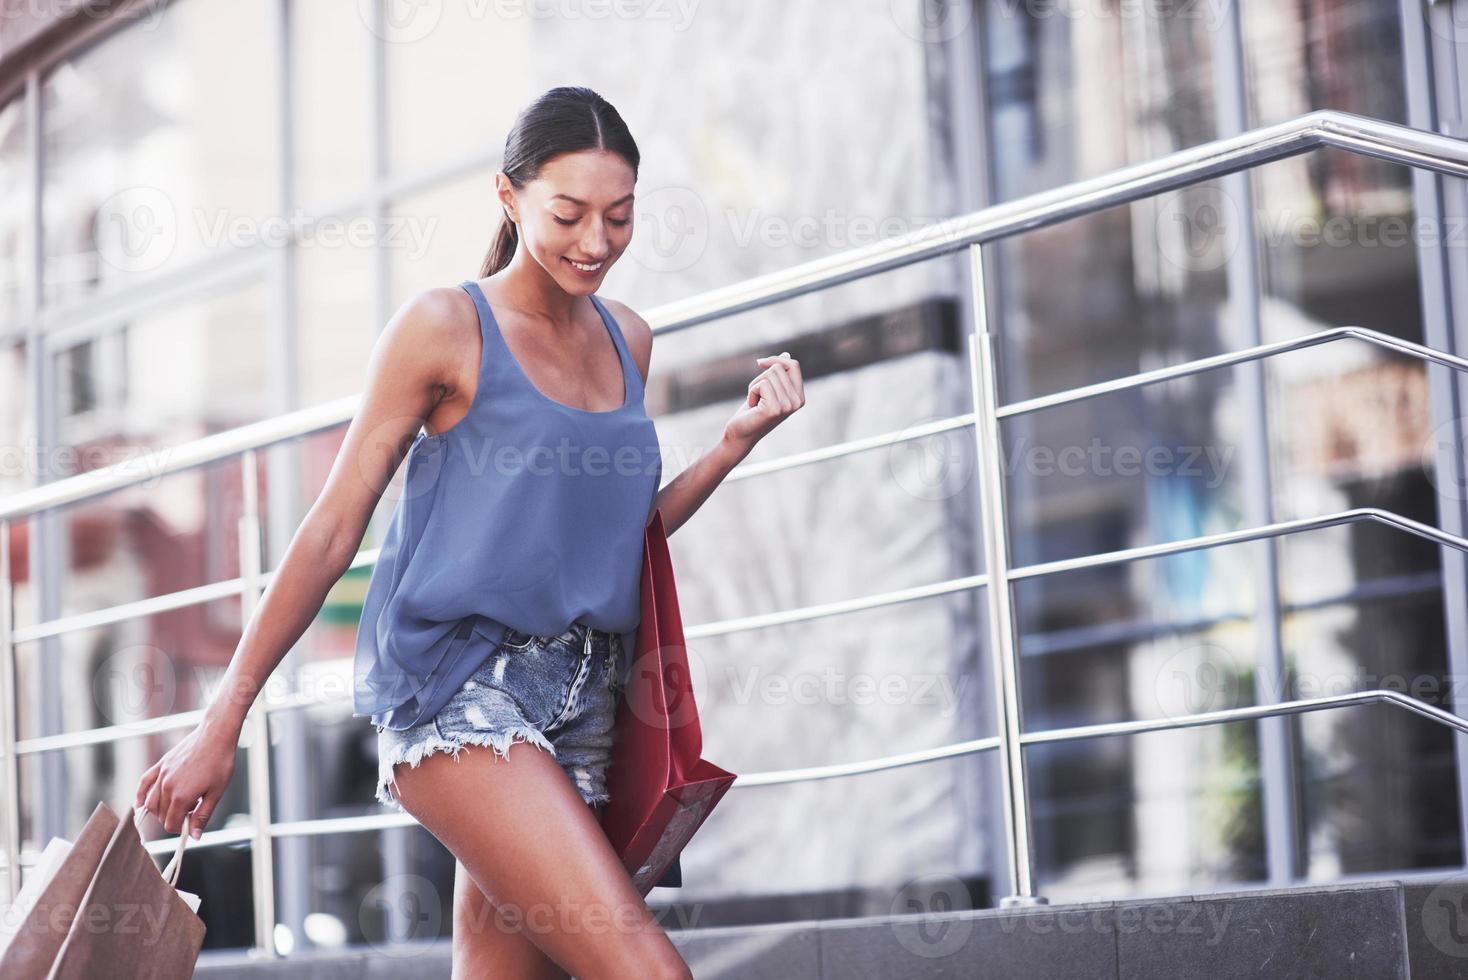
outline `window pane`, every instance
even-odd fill
[[[269,85],[260,81],[277,67],[270,54],[269,5],[218,0],[171,3],[48,70],[41,91],[45,165],[43,194],[45,259],[43,302],[72,300],[107,287],[139,279],[222,250],[259,241],[267,232],[275,144]]]
[[[242,635],[239,598],[233,597],[18,644],[16,661],[19,735],[22,739],[83,731],[110,726],[133,727],[158,717],[200,709],[209,703]]]
[[[28,375],[28,346],[24,343],[0,342],[0,442],[4,455],[0,460],[0,495],[34,486],[37,480],[35,470],[35,437],[33,413],[33,394]]]
[[[1339,876],[1418,868],[1455,867],[1462,863],[1453,730],[1385,703],[1292,715],[1292,726],[1300,743],[1301,820],[1305,843],[1300,852],[1305,878],[1326,881]],[[1285,635],[1297,697],[1315,697],[1384,688],[1415,697],[1452,712],[1441,589],[1403,582],[1399,592],[1374,599],[1301,610],[1285,616]]]
[[[368,74],[371,36],[363,19],[370,7],[355,0],[291,0],[290,10],[293,134],[295,161],[295,194],[297,202],[311,209],[330,205],[365,191],[370,169],[368,124],[374,99]]]
[[[28,232],[32,201],[28,191],[28,150],[23,97],[17,97],[0,107],[0,186],[7,189],[5,194],[0,196],[0,329],[15,325],[21,314],[23,277],[29,273],[22,264]]]
[[[62,445],[81,451],[96,452],[99,445],[111,452],[173,445],[267,417],[270,412],[264,285],[256,285],[175,305],[120,324],[57,352],[55,402]]]
[[[1276,3],[1269,0],[1246,0],[1241,6],[1250,128],[1275,123],[1318,109],[1338,109],[1396,122],[1407,121],[1401,31],[1402,6],[1377,0],[1333,0],[1329,3]]]

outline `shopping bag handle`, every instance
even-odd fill
[[[190,839],[189,828],[191,813],[185,813],[183,823],[174,854],[167,866],[162,871],[163,878],[172,887],[176,887],[176,883],[181,867],[182,854]],[[141,830],[143,817],[150,811],[140,808],[135,811],[135,828]]]

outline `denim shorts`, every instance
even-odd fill
[[[376,799],[394,811],[405,811],[388,789],[395,786],[393,767],[403,761],[415,768],[427,754],[437,751],[450,752],[456,760],[465,745],[489,745],[503,758],[515,740],[535,745],[554,756],[589,806],[607,802],[606,771],[610,762],[615,717],[631,664],[620,634],[600,630],[578,621],[560,635],[535,636],[510,628],[484,662],[431,720],[401,731],[378,727],[379,769]]]

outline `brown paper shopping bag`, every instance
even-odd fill
[[[0,959],[0,978],[44,978],[54,962],[66,937],[72,919],[95,874],[103,854],[120,823],[119,816],[104,803],[99,802],[59,867],[28,910]]]
[[[96,978],[136,978],[140,980],[170,980],[192,976],[206,930],[202,920],[174,887],[190,828],[186,817],[173,858],[161,874],[138,833],[144,811],[129,806],[125,820],[100,802],[67,856],[29,913],[0,962],[0,976],[17,980],[92,980]]]

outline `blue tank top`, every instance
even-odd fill
[[[598,298],[591,298],[615,346],[622,367],[624,403],[603,413],[566,406],[538,390],[510,351],[478,282],[461,282],[476,304],[483,345],[478,383],[466,417],[441,434],[418,433],[406,456],[407,473],[366,592],[354,650],[354,717],[370,716],[375,726],[399,730],[430,721],[502,640],[508,626],[537,637],[565,632],[576,622],[621,635],[627,652],[635,651],[646,521],[660,484],[661,458],[655,427],[644,411],[642,381],[617,323]]]

